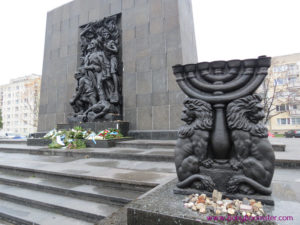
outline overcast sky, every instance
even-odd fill
[[[196,35],[198,55],[199,61],[208,61],[222,59],[227,60],[235,58],[242,58],[256,57],[260,55],[276,56],[296,53],[300,53],[300,0],[192,0],[194,11],[194,20]],[[0,26],[2,31],[0,38],[0,61],[1,75],[0,84],[8,83],[10,79],[34,73],[41,74],[42,70],[46,17],[47,12],[72,0],[6,0],[1,2],[0,15]]]

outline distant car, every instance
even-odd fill
[[[5,138],[8,139],[24,139],[24,137],[19,134],[11,133],[5,133]]]
[[[284,134],[286,138],[295,138],[293,137],[297,138],[300,138],[300,130],[290,130],[286,132],[284,133],[286,134]]]
[[[270,132],[268,132],[268,136],[271,137],[275,137],[275,135]]]

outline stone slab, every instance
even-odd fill
[[[272,196],[254,195],[233,194],[222,192],[222,194],[223,198],[236,199],[242,200],[243,198],[254,199],[258,201],[260,201],[264,204],[272,206],[274,205],[274,198],[273,200]],[[187,195],[199,193],[198,194],[206,193],[205,194],[210,197],[212,196],[212,193],[206,191],[189,188],[185,189],[183,189],[175,187],[174,190],[174,194]]]
[[[184,196],[174,194],[173,191],[176,185],[177,179],[175,179],[162,186],[146,196],[145,197],[131,203],[127,210],[127,225],[172,225],[176,224],[185,225],[207,225],[228,224],[227,220],[223,221],[214,222],[208,220],[208,216],[215,216],[208,214],[200,214],[187,208],[183,207],[183,202]],[[248,221],[242,224],[277,224],[271,221]],[[268,216],[272,214],[273,207],[269,206],[264,206],[264,209]],[[239,224],[239,221],[235,221],[229,224]]]

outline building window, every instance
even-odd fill
[[[282,85],[286,84],[286,79],[280,78],[278,78],[274,80],[274,85]]]
[[[18,111],[19,109],[19,107],[15,107],[15,111]]]
[[[19,100],[16,100],[15,103],[18,104],[19,102]]]
[[[276,111],[278,112],[282,112],[290,110],[289,109],[289,105],[285,104],[281,104],[283,105],[276,105]]]
[[[290,124],[290,120],[291,122],[290,118],[277,118],[277,124],[280,125],[286,125]]]
[[[293,125],[299,125],[300,123],[300,118],[291,118],[291,121]]]

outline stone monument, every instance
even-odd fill
[[[108,126],[107,121],[123,120],[129,123],[130,129],[129,135],[136,138],[157,139],[176,139],[177,129],[182,123],[179,117],[185,95],[179,88],[173,75],[172,66],[176,64],[194,63],[197,59],[191,0],[75,0],[48,12],[47,17],[44,54],[43,72],[41,84],[38,131],[43,132],[48,131],[54,128],[68,128],[59,125],[79,121],[84,121],[81,126],[86,127],[95,126],[97,131]],[[102,127],[91,124],[104,124]]]
[[[275,158],[273,150],[268,138],[268,132],[262,121],[264,114],[260,96],[254,93],[267,75],[271,57],[262,56],[255,59],[207,62],[195,64],[177,65],[172,67],[178,84],[188,98],[184,100],[184,106],[181,119],[186,123],[178,131],[179,136],[175,151],[175,162],[179,182],[174,193],[186,193],[187,188],[191,192],[207,191],[212,192],[214,188],[227,194],[264,195],[271,195],[271,183],[274,171]]]

